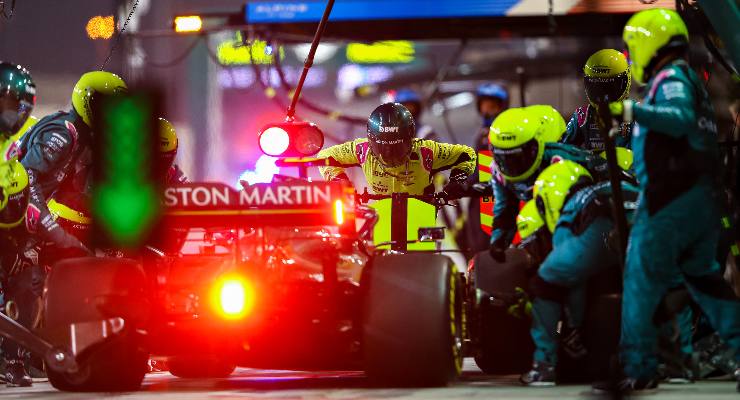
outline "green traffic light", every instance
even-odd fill
[[[98,168],[102,168],[94,188],[93,203],[94,221],[103,232],[108,236],[115,246],[134,247],[141,245],[157,220],[159,213],[159,205],[158,186],[151,171],[153,165],[156,118],[152,101],[149,97],[140,94],[106,98],[101,107],[103,116],[97,139],[102,145],[98,147]]]

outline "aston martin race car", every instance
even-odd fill
[[[348,369],[365,371],[372,380],[389,385],[443,385],[460,374],[465,341],[463,280],[450,258],[435,249],[434,241],[440,238],[441,228],[429,227],[410,232],[405,224],[397,224],[385,244],[372,241],[379,211],[362,203],[382,198],[365,193],[357,195],[348,184],[315,182],[299,179],[276,179],[273,183],[251,185],[239,191],[221,183],[188,183],[170,187],[164,191],[165,215],[159,234],[178,240],[165,251],[149,246],[144,255],[134,258],[102,257],[64,260],[53,267],[47,282],[45,328],[52,342],[68,347],[79,365],[74,371],[49,370],[51,384],[61,390],[132,390],[141,384],[149,357],[165,357],[171,372],[178,377],[226,377],[239,365],[277,369]],[[445,201],[437,197],[400,195],[386,196],[391,203],[428,202],[433,213]],[[429,250],[409,251],[409,243],[431,243]],[[406,218],[403,206],[391,218]]]

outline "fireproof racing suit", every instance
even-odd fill
[[[605,150],[605,146],[597,121],[597,113],[593,106],[589,105],[580,107],[574,112],[566,127],[566,131],[560,140],[561,143],[570,144],[595,153],[600,153]],[[622,123],[621,126],[620,134],[615,137],[615,147],[631,148],[631,140],[633,124],[626,123]]]
[[[728,285],[722,279],[719,265],[715,259],[720,222],[717,188],[714,178],[718,158],[717,131],[712,104],[706,91],[696,75],[683,60],[677,60],[663,67],[648,83],[648,91],[643,103],[633,105],[633,113],[636,123],[633,138],[635,169],[640,186],[640,199],[629,241],[625,266],[620,357],[627,377],[653,379],[657,366],[655,348],[657,332],[652,319],[657,306],[668,289],[667,284],[682,276],[690,293],[726,343],[736,351],[736,358],[740,361],[740,303]]]
[[[317,156],[321,158],[331,158],[343,166],[320,167],[320,172],[326,180],[348,179],[343,168],[357,166],[361,167],[370,190],[376,194],[408,193],[414,195],[428,194],[434,190],[432,179],[435,174],[450,169],[451,181],[458,180],[463,180],[475,171],[476,155],[473,149],[465,145],[441,143],[429,140],[414,139],[412,143],[412,149],[407,162],[400,166],[394,167],[385,167],[370,151],[369,144],[366,137],[323,149]]]
[[[0,211],[0,282],[2,286],[2,311],[25,327],[33,328],[39,314],[39,309],[44,280],[44,273],[37,261],[38,255],[32,239],[28,234],[24,223],[24,215],[29,196],[28,186],[25,181],[12,180],[8,181],[0,178],[0,185],[10,184],[13,188],[12,194],[8,196],[6,204]],[[27,351],[13,341],[5,339],[1,347],[6,363],[23,363]],[[3,155],[10,158],[0,157],[0,174],[6,173],[8,165],[15,164],[15,168],[23,168],[15,157],[15,150],[7,151],[17,147],[9,141],[0,145],[0,149],[4,150]],[[4,192],[9,188],[3,187]]]
[[[520,182],[509,182],[496,171],[495,164],[492,168],[493,173],[492,182],[494,201],[494,208],[493,213],[494,217],[491,243],[498,242],[508,245],[512,240],[516,232],[516,216],[519,211],[519,202],[531,200],[532,196],[532,188],[538,174],[552,163],[563,159],[573,161],[586,167],[597,180],[604,180],[607,176],[607,168],[605,159],[574,146],[558,143],[546,143],[543,158],[540,166],[529,178]]]
[[[540,267],[532,282],[533,305],[531,334],[535,346],[534,361],[548,363],[554,366],[557,362],[558,344],[558,323],[561,319],[563,306],[567,305],[569,319],[568,324],[571,328],[577,328],[581,326],[586,305],[584,285],[589,277],[606,268],[617,266],[618,255],[615,250],[610,248],[605,240],[614,228],[610,206],[611,186],[609,182],[601,182],[583,188],[570,195],[563,208],[552,238],[552,249]],[[638,192],[636,187],[626,183],[622,183],[623,194],[626,202],[635,200]]]
[[[30,233],[37,234],[44,242],[52,242],[56,248],[79,251],[84,254],[90,252],[78,239],[63,230],[53,219],[46,204],[51,195],[58,191],[90,192],[90,170],[92,162],[91,146],[93,133],[75,112],[58,112],[41,119],[33,128],[24,135],[20,143],[20,160],[28,172],[30,188],[30,202],[26,215],[26,224]]]

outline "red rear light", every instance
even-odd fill
[[[343,224],[345,220],[344,209],[344,205],[342,201],[343,200],[335,200],[333,209],[334,213],[334,219],[337,225],[343,225]]]

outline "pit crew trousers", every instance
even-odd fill
[[[606,245],[605,238],[613,227],[612,221],[604,217],[598,217],[579,235],[574,235],[568,227],[558,226],[553,236],[553,249],[539,269],[538,276],[547,284],[567,290],[567,299],[560,301],[535,293],[532,310],[532,324],[531,335],[535,345],[534,361],[557,364],[558,343],[557,326],[563,312],[563,303],[567,304],[569,314],[567,323],[572,327],[579,327],[582,323],[585,306],[585,295],[584,284],[590,276],[611,265],[610,260],[617,260],[617,256]]]
[[[715,259],[719,228],[719,214],[709,183],[700,182],[673,200],[653,215],[649,215],[644,200],[640,203],[630,235],[625,268],[621,331],[620,358],[626,376],[634,378],[651,378],[655,376],[658,362],[656,353],[657,331],[653,318],[657,306],[677,277],[682,277],[692,297],[703,310],[711,324],[730,347],[736,351],[736,358],[740,359],[740,302],[722,278],[719,265]]]

